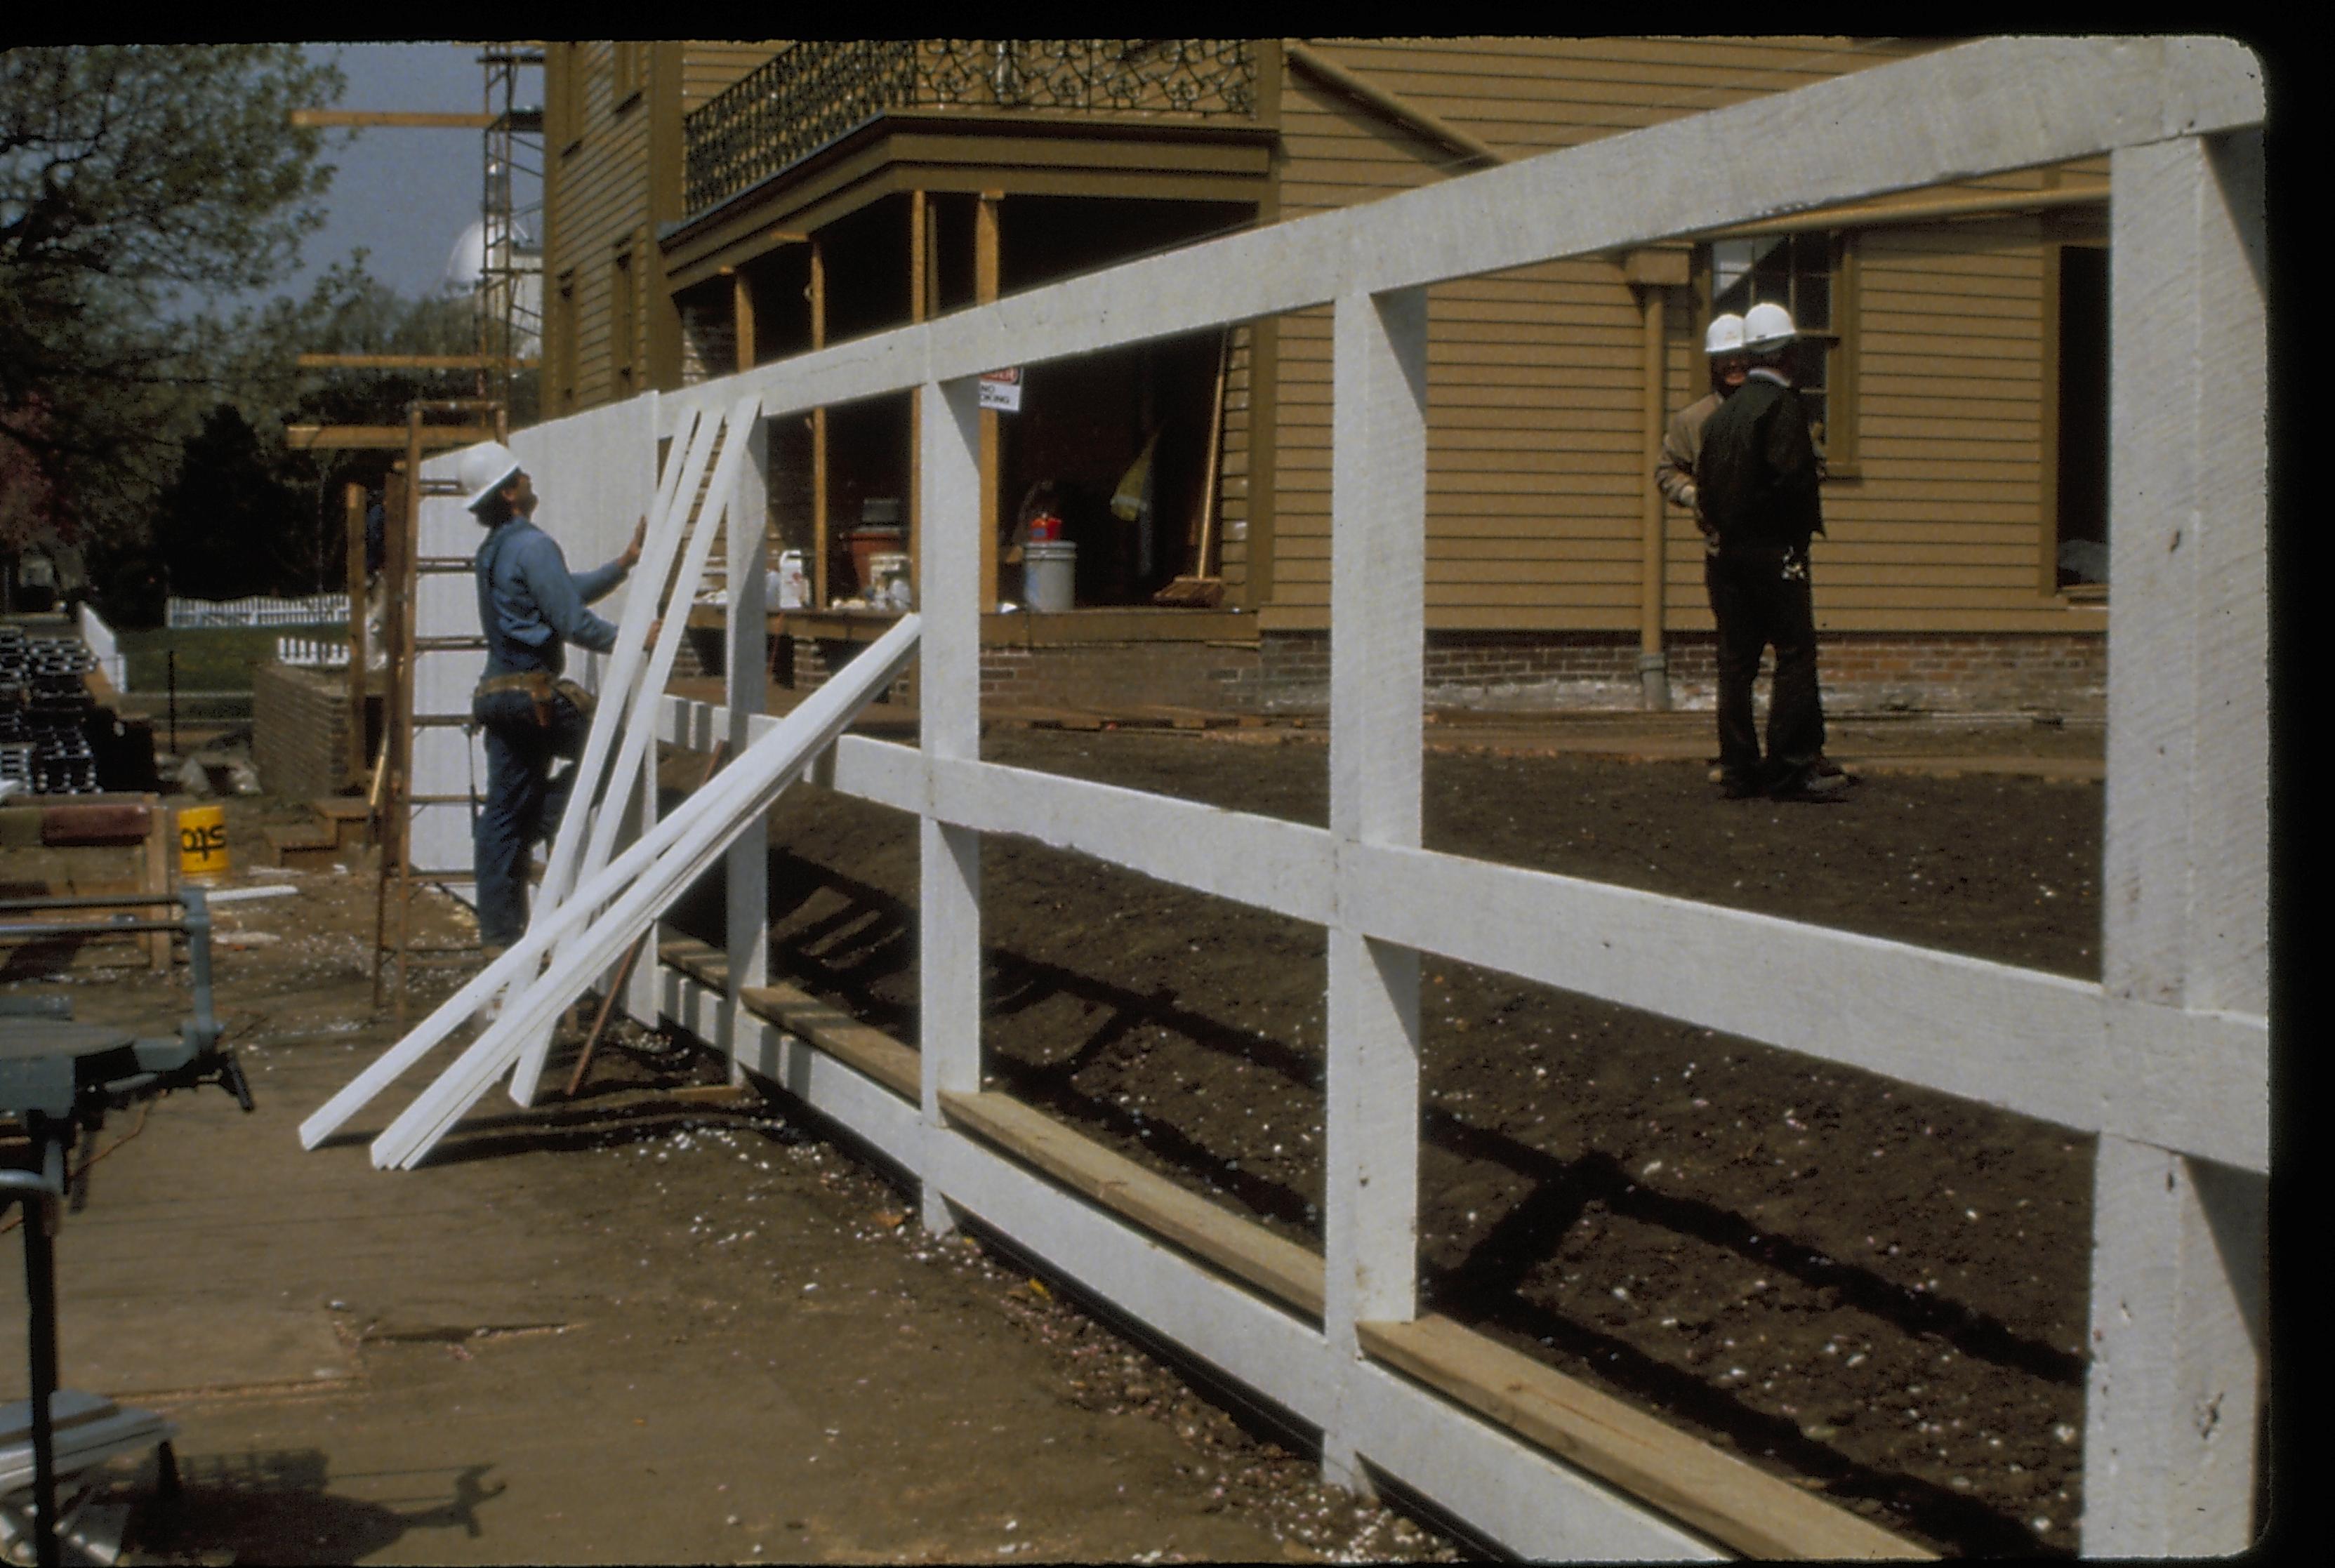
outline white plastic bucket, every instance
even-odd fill
[[[1073,608],[1076,547],[1072,541],[1031,541],[1024,546],[1023,577],[1024,597],[1029,610],[1042,612],[1065,612]]]

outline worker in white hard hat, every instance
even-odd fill
[[[624,552],[592,572],[572,576],[558,544],[532,520],[539,499],[517,456],[498,441],[468,448],[458,463],[458,478],[471,512],[487,532],[473,561],[479,612],[489,656],[472,702],[472,716],[483,733],[487,764],[486,790],[473,828],[480,941],[490,957],[519,939],[527,924],[528,864],[535,843],[547,841],[556,829],[575,775],[572,768],[551,773],[556,760],[579,758],[588,729],[591,698],[580,686],[563,678],[567,644],[605,653],[614,646],[618,628],[586,607],[617,587],[638,560],[645,528],[644,518]]]
[[[1705,350],[1709,364],[1710,390],[1705,395],[1672,415],[1668,421],[1654,477],[1658,489],[1670,503],[1688,510],[1708,541],[1710,530],[1700,505],[1694,473],[1705,425],[1724,400],[1742,385],[1750,363],[1744,348],[1743,317],[1729,312],[1714,317],[1705,334]]]
[[[1781,305],[1760,302],[1744,313],[1744,347],[1750,362],[1742,384],[1706,421],[1696,469],[1697,493],[1713,544],[1706,559],[1706,580],[1717,628],[1717,715],[1721,793],[1738,799],[1759,795],[1783,800],[1831,803],[1846,796],[1850,780],[1823,760],[1825,729],[1819,692],[1809,564],[1810,539],[1823,529],[1818,489],[1822,469],[1807,412],[1790,381],[1788,356],[1797,332]],[[1776,650],[1765,758],[1753,716],[1753,691],[1764,649]]]

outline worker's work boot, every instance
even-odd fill
[[[1778,801],[1818,804],[1841,802],[1846,799],[1852,787],[1847,776],[1839,772],[1823,773],[1811,769],[1781,782],[1769,791],[1770,798]]]

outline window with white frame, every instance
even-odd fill
[[[1829,467],[1836,472],[1855,458],[1854,374],[1849,353],[1851,292],[1846,282],[1850,264],[1848,237],[1828,230],[1716,239],[1708,246],[1709,317],[1726,313],[1742,314],[1757,304],[1772,303],[1788,308],[1802,337],[1792,360],[1792,373]]]

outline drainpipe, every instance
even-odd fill
[[[1623,273],[1637,293],[1642,312],[1642,460],[1641,464],[1642,545],[1639,670],[1644,710],[1667,712],[1671,707],[1664,643],[1666,537],[1665,502],[1652,481],[1665,429],[1664,329],[1665,289],[1690,282],[1690,252],[1678,247],[1633,250],[1623,258]]]

